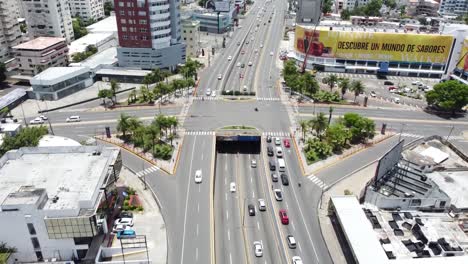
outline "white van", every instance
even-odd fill
[[[285,163],[284,159],[280,158],[279,160],[278,158],[278,162],[279,170],[280,172],[284,172],[285,170]]]
[[[67,118],[66,121],[67,122],[79,122],[81,121],[80,116],[71,116]]]

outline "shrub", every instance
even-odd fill
[[[235,93],[233,94],[237,96],[242,94],[241,93],[241,92],[236,90],[237,91],[232,92]]]
[[[306,144],[305,151],[307,152],[312,151],[316,154],[319,159],[324,159],[330,155],[332,154],[332,146],[327,143],[328,142],[321,141],[316,138],[312,139],[309,139]]]
[[[314,95],[314,99],[320,102],[339,102],[341,98],[340,94],[337,91],[331,92],[320,90]]]
[[[153,156],[157,158],[162,158],[160,159],[168,160],[171,158],[172,150],[173,150],[171,146],[166,144],[157,144],[154,149]]]
[[[305,153],[306,154],[306,158],[309,163],[313,163],[319,160],[319,158],[317,154],[316,154],[314,150],[310,150]]]

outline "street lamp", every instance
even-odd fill
[[[448,135],[446,139],[446,142],[448,142],[454,128],[454,126],[452,126]]]
[[[401,137],[405,126],[407,124],[402,124],[402,125],[399,137],[398,141],[400,142],[401,141]]]

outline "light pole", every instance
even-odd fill
[[[454,126],[452,126],[448,135],[446,139],[446,142],[448,142],[454,128]]]
[[[398,141],[400,142],[401,140],[401,138],[405,125],[406,124],[402,124],[402,125],[399,137]]]

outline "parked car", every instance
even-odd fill
[[[400,99],[396,97],[394,99],[393,97],[393,102],[397,104],[401,103],[400,102]]]
[[[283,199],[283,197],[281,189],[275,189],[273,190],[275,198],[278,201],[282,201]]]
[[[280,146],[281,144],[281,139],[278,137],[276,137],[275,140],[275,145]]]
[[[211,90],[209,87],[206,91],[206,95],[209,96],[211,95]]]
[[[133,213],[131,212],[126,211],[122,211],[119,215],[118,218],[129,218],[133,219]]]
[[[79,122],[81,121],[80,116],[71,116],[67,118],[66,121],[67,122]]]
[[[249,216],[255,216],[255,206],[253,204],[249,204],[248,207]]]
[[[289,219],[287,213],[285,209],[281,209],[279,210],[279,214],[281,221],[281,223],[284,225],[288,225],[289,223]]]
[[[290,143],[289,139],[285,139],[284,138],[283,143],[286,148],[290,148]]]
[[[135,238],[136,236],[136,232],[132,229],[128,229],[126,230],[122,230],[117,232],[117,239],[126,238]]]
[[[46,120],[48,120],[48,117],[44,115],[41,115],[38,117],[45,121]]]
[[[419,81],[414,81],[413,80],[412,85],[418,85],[423,84]]]
[[[394,83],[390,81],[384,81],[384,85],[394,85]]]
[[[389,91],[398,89],[394,86],[392,86],[388,87],[388,89]]]
[[[30,121],[29,123],[32,124],[43,124],[44,122],[44,120],[39,117],[37,117],[31,120]]]
[[[119,218],[114,221],[114,226],[119,225],[124,225],[132,227],[134,225],[133,218]]]
[[[259,211],[266,211],[266,204],[264,199],[258,199],[258,203]]]
[[[202,172],[201,170],[197,170],[195,173],[195,183],[201,183],[202,181]]]
[[[263,255],[263,246],[261,242],[259,241],[254,241],[254,246],[255,256],[258,257],[262,257]]]
[[[125,231],[123,230],[131,229],[131,227],[127,226],[124,224],[117,224],[119,225],[115,225],[113,228],[112,232],[116,233],[120,231]]]
[[[371,97],[376,97],[376,95],[375,91],[371,91],[370,94]]]

